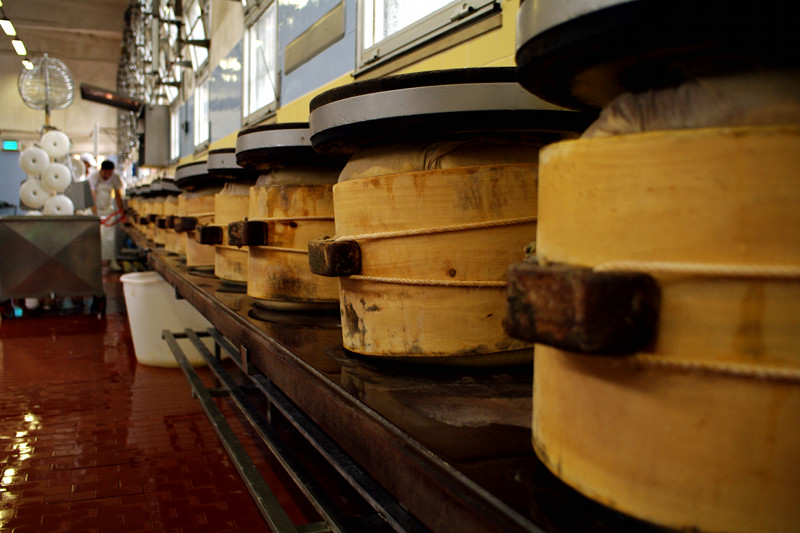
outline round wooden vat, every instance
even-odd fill
[[[153,240],[156,245],[164,246],[165,242],[165,232],[163,228],[157,228],[156,220],[152,220],[148,225],[148,229],[149,237]],[[149,215],[153,215],[153,218],[164,217],[164,210],[165,196],[154,196],[150,205]]]
[[[482,355],[526,348],[528,344],[508,337],[502,326],[505,303],[505,275],[508,265],[521,259],[536,230],[536,163],[476,166],[402,173],[342,181],[333,187],[337,239],[356,241],[361,249],[361,274],[340,278],[340,299],[344,345],[349,350],[367,355],[397,357],[437,357]]]
[[[291,309],[295,310],[329,308],[337,309],[338,305],[338,284],[336,279],[317,276],[311,273],[308,260],[308,242],[323,235],[331,235],[335,232],[332,188],[338,177],[338,168],[295,166],[291,168],[276,169],[260,178],[250,190],[248,220],[266,223],[267,245],[249,247],[248,286],[247,294],[260,300],[259,305],[275,309]]]
[[[136,215],[134,219],[134,226],[140,233],[145,234],[145,228],[142,219],[146,217],[147,199],[143,196],[138,196],[138,204],[136,210]]]
[[[198,191],[184,192],[179,197],[178,212],[179,216],[196,218],[197,224],[208,224],[213,220],[214,214],[215,195],[220,189],[215,187]],[[179,232],[179,247],[185,255],[187,267],[205,267],[214,265],[215,255],[215,246],[199,244],[195,239],[195,234],[194,230]]]
[[[252,182],[237,182],[228,183],[215,195],[214,208],[214,220],[213,225],[227,229],[228,224],[244,219],[247,215],[249,203],[249,192]],[[216,276],[221,279],[236,282],[246,283],[248,278],[248,249],[232,246],[228,242],[228,231],[222,231],[222,244],[216,245],[215,249],[214,268]]]
[[[178,234],[169,223],[173,217],[178,215],[178,195],[171,195],[166,197],[164,207],[164,216],[166,220],[165,237],[165,248],[169,253],[178,254],[181,252],[178,243]]]
[[[583,355],[538,344],[535,349],[533,443],[538,455],[555,474],[585,495],[630,515],[671,528],[708,531],[796,531],[800,529],[800,433],[796,428],[800,410],[800,128],[754,127],[660,132],[564,142],[547,147],[541,152],[537,254],[548,261],[609,271],[630,270],[647,273],[655,279],[662,294],[656,334],[648,347],[632,355]]]
[[[129,193],[127,200],[127,204],[129,212],[131,216],[129,221],[133,228],[140,232],[140,227],[138,217],[140,216],[141,208],[141,198],[137,195],[132,195]]]
[[[591,117],[547,104],[524,90],[517,81],[514,69],[501,67],[420,72],[365,80],[326,91],[310,101],[311,144],[321,153],[352,154],[333,191],[337,243],[324,240],[312,244],[311,266],[321,275],[345,275],[340,280],[340,307],[345,348],[358,353],[383,357],[436,359],[459,364],[504,363],[510,354],[530,362],[529,344],[511,338],[503,331],[505,273],[509,264],[519,261],[535,235],[536,199],[536,163],[541,145],[575,135],[591,123]],[[338,270],[338,254],[349,248],[361,258],[360,265]]]

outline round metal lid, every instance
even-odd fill
[[[524,90],[516,80],[514,67],[447,70],[400,75],[363,81],[330,90],[315,97],[310,104],[311,143],[317,151],[349,153],[366,144],[430,138],[472,136],[479,134],[523,134],[540,133],[558,138],[584,130],[594,117],[560,108],[544,101]]]
[[[723,3],[710,0],[571,0],[566,2],[523,0],[518,11],[516,64],[519,82],[534,94],[552,103],[573,109],[596,110],[623,92],[637,92],[676,84],[690,77],[705,76],[765,67],[797,66],[800,62],[800,4],[794,0],[766,0],[759,2],[732,0]]]
[[[283,123],[257,126],[240,131],[237,137],[236,150],[236,162],[243,167],[256,170],[268,170],[276,164],[291,164],[296,163],[326,165],[336,165],[342,162],[338,159],[334,159],[316,152],[312,147],[310,137],[309,123]]]
[[[178,187],[173,179],[159,178],[150,183],[144,195],[151,197],[166,196],[180,194],[181,190]]]
[[[236,152],[236,148],[225,148],[208,151],[207,170],[210,175],[215,176],[232,179],[246,178],[254,178],[256,177],[252,170],[244,168],[237,164]]]
[[[177,187],[184,190],[192,190],[215,185],[221,185],[228,181],[228,179],[220,176],[213,176],[208,173],[207,161],[204,160],[177,166],[174,175],[174,181]]]

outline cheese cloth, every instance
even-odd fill
[[[425,143],[412,142],[373,146],[361,149],[350,158],[339,176],[339,182],[362,178],[420,171],[490,165],[537,163],[539,151],[542,145],[540,142],[515,142],[496,139],[477,138],[472,140]]]
[[[599,117],[583,134],[581,138],[593,138],[665,130],[693,129],[711,127],[761,126],[774,125],[800,125],[800,70],[777,70],[756,71],[720,76],[690,79],[677,86],[637,93],[625,93],[612,100],[602,111]]]

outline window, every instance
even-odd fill
[[[495,0],[470,0],[466,1],[438,0],[359,0],[358,7],[359,14],[357,71],[367,69],[374,65],[395,57],[413,48],[495,11],[499,9],[499,3]]]
[[[254,22],[246,28],[244,36],[244,79],[243,112],[245,124],[256,122],[274,110],[277,104],[278,86],[277,53],[277,2],[273,2],[262,12],[256,13]]]
[[[174,10],[169,0],[160,0],[159,7],[160,23],[157,30],[158,52],[157,61],[158,83],[159,87],[156,96],[159,103],[171,103],[177,98],[182,77],[178,44],[178,27],[175,23],[176,18]]]
[[[180,114],[180,107],[178,105],[170,111],[170,142],[169,159],[172,161],[177,160],[180,156],[181,121]]]
[[[186,39],[190,41],[204,41],[208,39],[208,20],[209,4],[208,0],[188,0],[184,8],[184,15]],[[193,67],[195,71],[199,70],[206,62],[208,58],[208,47],[197,44],[188,46]]]
[[[208,80],[205,80],[196,86],[194,94],[194,144],[196,149],[201,149],[209,142],[210,135],[209,100],[208,87]]]

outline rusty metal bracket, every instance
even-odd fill
[[[328,236],[319,239],[310,241],[308,245],[310,269],[314,274],[331,277],[354,275],[361,273],[361,249],[356,241],[336,241]]]
[[[244,220],[235,222],[228,224],[228,238],[229,244],[239,247],[244,246],[262,246],[267,244],[268,228],[267,222],[259,221],[250,221]]]
[[[520,263],[511,266],[508,272],[508,302],[505,328],[511,336],[576,352],[595,354],[628,354],[638,351],[650,343],[656,332],[660,299],[660,292],[656,281],[648,274],[627,272],[597,272],[587,268],[555,264],[543,266],[533,263]]]
[[[223,241],[223,229],[221,226],[203,225],[197,225],[195,228],[195,239],[199,244],[210,245],[220,245]]]

